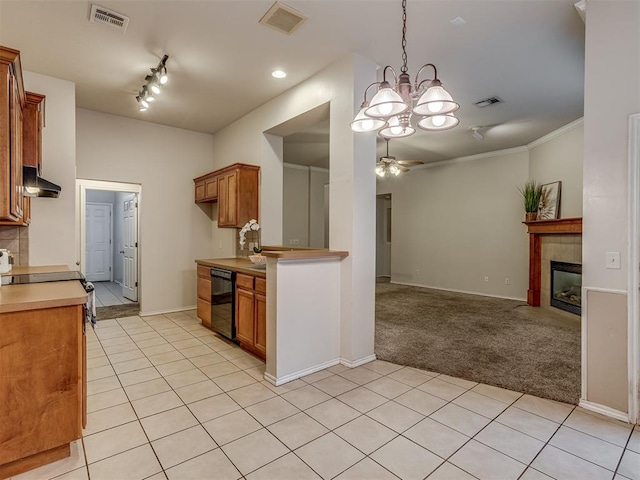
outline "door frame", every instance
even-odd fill
[[[640,114],[629,115],[629,144],[628,152],[629,156],[628,169],[629,192],[628,263],[627,267],[628,273],[628,348],[629,422],[633,424],[640,422],[640,269]]]
[[[113,205],[109,203],[99,202],[85,202],[85,209],[87,204],[102,206],[109,206],[109,246],[110,244],[109,253],[109,281],[113,282],[113,231]],[[82,273],[86,275],[86,270]],[[86,235],[84,238],[86,239]],[[85,213],[86,215],[86,208]],[[86,248],[86,241],[85,246]],[[85,256],[86,258],[86,251]],[[86,217],[85,220],[86,223]]]
[[[97,190],[130,193],[137,194],[138,204],[137,213],[138,253],[137,251],[136,273],[138,284],[138,302],[142,311],[142,286],[141,263],[142,256],[141,249],[142,245],[141,236],[142,198],[142,186],[139,184],[83,179],[76,179],[76,225],[78,236],[76,239],[76,264],[84,275],[86,271],[86,194],[87,190]]]

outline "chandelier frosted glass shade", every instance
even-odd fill
[[[426,91],[421,95],[413,109],[413,113],[421,116],[440,115],[444,115],[458,110],[459,106],[453,99],[451,95],[444,89],[439,81],[434,80]]]
[[[459,123],[459,119],[451,113],[443,115],[434,115],[425,117],[418,122],[418,127],[424,130],[431,131],[441,131],[450,129],[456,127]]]
[[[400,138],[407,137],[414,134],[416,130],[412,126],[409,120],[409,116],[407,115],[402,118],[397,116],[393,117],[388,120],[388,126],[384,128],[379,131],[379,135],[385,138]]]
[[[374,131],[378,130],[386,126],[387,122],[384,119],[368,117],[365,113],[365,109],[369,106],[365,102],[361,107],[361,108],[354,120],[351,124],[352,131],[360,133]]]
[[[386,119],[406,112],[410,107],[404,101],[400,95],[391,88],[388,86],[382,86],[372,99],[370,105],[364,112],[368,117],[382,118]]]

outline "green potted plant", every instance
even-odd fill
[[[523,204],[526,214],[526,221],[528,222],[537,220],[538,210],[540,200],[542,193],[542,185],[535,181],[531,180],[526,182],[522,187],[519,187],[519,191],[522,195],[523,199]]]

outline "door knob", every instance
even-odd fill
[[[124,254],[125,253],[124,250],[122,250],[118,253]]]

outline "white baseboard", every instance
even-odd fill
[[[512,297],[503,296],[490,294],[489,293],[468,291],[455,289],[450,289],[439,287],[404,282],[390,281],[391,284],[403,285],[410,286],[433,289],[436,290],[466,294],[483,296],[488,297],[519,301],[526,302],[526,298]]]
[[[579,406],[587,410],[613,418],[624,422],[629,423],[629,416],[627,413],[602,405],[585,400],[581,399],[579,403]]]
[[[350,368],[354,368],[359,366],[370,362],[376,360],[376,356],[377,355],[374,354],[370,355],[354,361],[350,361],[341,357],[340,361],[341,364]]]
[[[298,371],[281,377],[275,377],[269,373],[265,372],[264,377],[267,381],[276,386],[279,386],[302,377],[316,372],[330,367],[336,365],[340,363],[340,359],[338,358]]]
[[[139,316],[143,317],[145,316],[149,316],[162,314],[179,312],[184,311],[196,309],[196,305],[192,306],[178,307],[178,308],[163,310],[148,312],[141,312],[140,311]]]

